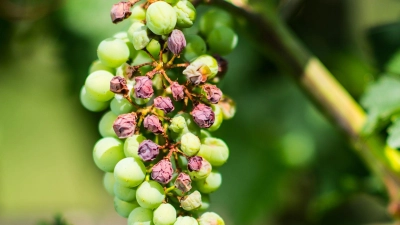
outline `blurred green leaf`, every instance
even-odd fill
[[[385,68],[386,71],[390,73],[392,73],[396,75],[400,75],[400,50],[393,54],[393,55],[386,65]]]
[[[388,134],[389,134],[387,139],[387,143],[390,147],[395,148],[400,148],[400,120],[399,118],[395,120],[388,129]]]
[[[400,79],[395,77],[387,76],[382,76],[377,82],[372,84],[367,90],[361,100],[361,104],[367,109],[368,113],[368,119],[364,129],[365,134],[370,134],[389,122],[390,117],[400,111]]]

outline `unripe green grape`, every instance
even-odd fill
[[[136,196],[136,190],[132,188],[128,188],[123,186],[116,182],[113,188],[115,196],[119,198],[119,199],[127,202],[131,202],[135,200]]]
[[[202,192],[203,193],[210,193],[216,191],[220,186],[222,182],[222,178],[221,174],[217,171],[212,171],[206,179],[198,181],[196,183],[198,190]]]
[[[182,198],[180,202],[181,204],[181,206],[184,210],[189,211],[195,210],[200,208],[201,206],[201,195],[199,191],[194,191],[194,192]]]
[[[163,202],[165,195],[163,187],[157,182],[155,181],[144,181],[138,188],[136,194],[136,199],[140,206],[144,208],[150,209],[154,209],[158,207]]]
[[[121,99],[113,98],[110,104],[110,108],[112,112],[116,115],[118,115],[128,113],[133,111],[134,109],[133,105],[126,99],[125,98]]]
[[[148,103],[150,99],[150,98],[145,99],[141,98],[133,98],[134,102],[138,105],[144,105]]]
[[[193,121],[192,116],[187,113],[180,113],[175,115],[171,122],[170,130],[172,131],[171,133],[171,137],[176,141],[180,141],[181,137],[185,134],[189,132],[194,134],[194,135],[198,136],[200,132],[200,129],[198,125]],[[186,123],[182,123],[183,120],[181,118],[175,120],[176,117],[183,117],[185,122]],[[179,131],[180,129],[180,132],[175,132],[173,131],[174,129]],[[180,128],[183,127],[183,129]]]
[[[150,209],[140,207],[136,207],[138,208],[133,209],[129,215],[128,220],[128,225],[154,225],[153,220],[153,211]]]
[[[198,56],[202,55],[206,53],[207,47],[205,41],[200,36],[196,35],[185,35],[186,42],[186,46],[183,50],[181,55],[182,55],[186,60],[191,61],[198,57]]]
[[[212,137],[211,133],[210,132],[203,129],[201,131],[200,138],[201,140],[207,137]]]
[[[214,104],[211,106],[215,115],[215,120],[213,125],[209,128],[208,127],[208,131],[216,131],[221,125],[223,121],[223,113],[221,109],[218,105]]]
[[[157,39],[152,39],[148,44],[146,47],[146,49],[155,59],[159,59],[159,54],[161,49],[161,45],[160,45],[159,41],[155,40]]]
[[[130,214],[134,209],[139,207],[139,204],[136,202],[130,202],[124,201],[116,197],[114,197],[114,207],[116,211],[119,215],[123,217],[128,218]]]
[[[178,0],[163,0],[173,6],[174,5],[180,1]]]
[[[104,110],[108,107],[109,103],[108,101],[102,102],[104,101],[98,101],[94,99],[93,98],[90,94],[88,94],[84,86],[81,89],[80,95],[80,99],[81,103],[87,110],[95,112],[99,112]]]
[[[207,178],[210,174],[212,170],[212,166],[211,165],[207,160],[203,159],[201,168],[199,169],[201,170],[195,171],[196,170],[190,171],[189,169],[189,174],[191,179],[194,181],[202,180]]]
[[[199,138],[195,135],[189,132],[181,136],[181,149],[185,154],[189,156],[193,156],[197,154],[197,153],[200,149],[201,143]]]
[[[209,68],[210,72],[210,74],[208,74],[208,79],[215,77],[215,76],[218,72],[218,63],[214,57],[205,54],[198,57],[190,64],[201,64],[205,65]]]
[[[112,111],[109,111],[105,113],[100,120],[98,127],[100,135],[104,137],[113,137],[117,138],[117,136],[113,128],[113,124],[117,117]]]
[[[153,3],[148,7],[146,14],[146,22],[149,29],[154,33],[158,35],[166,35],[170,33],[171,33],[175,26],[177,21],[177,16],[175,11],[173,7],[167,3],[162,1],[158,1]]]
[[[101,139],[95,144],[93,154],[94,161],[97,166],[102,170],[106,172],[113,172],[115,166],[119,161],[125,157],[123,150],[123,144],[120,140],[113,137],[106,137]]]
[[[141,22],[134,22],[130,27],[127,32],[128,33],[128,37],[130,41],[133,45],[136,50],[140,50],[146,47],[146,46],[150,41],[150,40],[147,33],[147,29],[146,25]]]
[[[227,160],[229,156],[229,151],[228,147],[225,142],[220,139],[211,137],[201,139],[202,143],[199,153],[198,151],[198,156],[200,156],[204,158],[209,162],[210,162],[212,166],[222,166]]]
[[[116,38],[123,40],[127,46],[129,50],[130,54],[129,53],[129,58],[133,58],[136,54],[137,52],[134,48],[133,44],[130,41],[128,37],[128,36],[127,32],[120,32],[116,33],[113,37]]]
[[[134,22],[140,21],[144,21],[146,16],[146,12],[145,9],[138,4],[137,4],[131,9],[131,13],[132,13],[130,17],[131,21]]]
[[[95,100],[97,101],[104,102],[110,100],[114,97],[114,93],[110,91],[110,82],[114,75],[107,71],[101,70],[92,73],[86,78],[85,85],[85,89],[90,96]]]
[[[114,193],[114,187],[115,181],[114,174],[109,172],[107,172],[104,174],[103,181],[103,185],[108,193],[112,196],[116,195]]]
[[[196,10],[192,3],[191,2],[186,0],[181,0],[183,1],[179,1],[173,8],[175,9],[177,17],[177,21],[176,25],[181,28],[187,28],[192,26],[196,18]]]
[[[186,216],[181,216],[179,217],[178,217],[176,221],[173,225],[198,225],[198,223],[196,219],[192,217]]]
[[[202,204],[200,208],[199,207],[199,211],[203,211],[207,210],[210,206],[210,196],[207,194],[202,194]]]
[[[237,34],[230,28],[225,26],[220,26],[220,27],[213,29],[209,34],[207,38],[207,42],[209,46],[212,53],[215,53],[223,56],[228,54],[232,52],[235,47],[236,47],[238,40]]]
[[[178,116],[180,115],[173,117],[170,124],[169,129],[176,133],[180,133],[185,129],[187,129],[186,119],[182,116]]]
[[[114,174],[116,182],[117,183],[125,187],[131,188],[135,187],[139,185],[144,181],[146,174],[146,169],[144,165],[141,161],[136,159],[132,157],[128,157],[119,161],[116,165],[114,170]]]
[[[176,220],[176,211],[174,207],[170,204],[166,203],[165,204],[161,204],[158,208],[154,210],[153,215],[153,221],[155,225],[172,225]]]
[[[129,49],[125,42],[120,39],[114,38],[109,38],[104,40],[100,43],[98,47],[97,52],[98,57],[103,64],[107,66],[115,68],[121,65],[128,60],[130,54]]]
[[[140,135],[134,135],[130,137],[129,137],[125,140],[124,147],[124,152],[127,157],[133,157],[139,160],[141,160],[142,159],[138,156],[138,152],[139,144],[143,141],[147,139],[144,136]]]
[[[199,22],[200,24],[200,32],[206,36],[214,29],[222,26],[233,27],[234,22],[232,16],[231,18],[230,14],[223,10],[215,8],[206,12],[201,18]]]
[[[146,52],[142,50],[138,51],[134,59],[133,57],[132,65],[137,65],[145,63],[152,62],[152,60]],[[139,69],[142,75],[149,71],[153,69],[152,68],[151,66],[144,66]]]
[[[100,60],[95,60],[97,61],[94,61],[91,65],[89,69],[89,74],[90,74],[96,71],[100,70],[104,70],[109,72],[113,74],[115,74],[115,68],[110,67],[103,64]]]
[[[200,225],[225,225],[225,224],[223,220],[218,214],[211,212],[207,212],[203,214],[202,214],[198,220],[199,224]]]

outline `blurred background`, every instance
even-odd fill
[[[71,225],[112,225],[126,224],[126,220],[114,212],[112,199],[102,187],[102,173],[92,161],[92,148],[99,136],[97,125],[102,113],[92,113],[85,110],[79,103],[79,91],[87,75],[91,62],[97,58],[96,49],[99,42],[119,31],[127,29],[127,24],[112,25],[109,16],[110,7],[117,0],[0,0],[0,225],[54,224],[55,215],[62,215]],[[212,195],[212,209],[224,217],[227,225],[231,225],[382,224],[392,221],[386,211],[387,197],[380,181],[371,174],[348,146],[343,136],[319,113],[290,79],[276,69],[273,63],[258,52],[256,43],[238,27],[240,45],[228,57],[230,65],[228,73],[221,85],[223,92],[235,99],[238,107],[235,118],[226,122],[214,135],[226,141],[231,151],[229,162],[220,169],[224,179],[221,188]],[[355,98],[359,99],[368,84],[384,71],[386,62],[400,47],[400,0],[249,0],[261,6],[274,7],[307,47],[320,59]],[[200,7],[199,12],[203,12],[206,7]]]

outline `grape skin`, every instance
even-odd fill
[[[110,99],[114,97],[114,93],[110,91],[110,82],[114,75],[107,71],[101,70],[92,73],[88,76],[85,82],[85,89],[90,96],[95,100],[101,102],[109,101]]]
[[[141,207],[151,209],[157,208],[162,202],[164,199],[164,190],[163,188],[158,182],[154,181],[144,181],[138,188],[136,193],[136,197],[137,201]]]
[[[88,94],[85,88],[85,86],[84,85],[81,89],[80,96],[80,100],[82,104],[87,110],[95,112],[99,112],[104,110],[109,107],[109,102],[105,101],[105,102],[98,101]]]
[[[103,170],[105,172],[113,172],[116,165],[119,161],[125,157],[124,153],[123,152],[123,145],[122,141],[112,137],[106,137],[101,139],[95,144],[93,152],[93,156],[95,164],[97,165],[99,169]]]
[[[138,204],[137,202],[130,202],[124,201],[116,197],[114,197],[114,207],[117,213],[123,217],[128,218],[128,217],[132,210],[140,206]]]
[[[109,111],[105,113],[100,120],[98,128],[99,129],[99,133],[104,137],[113,137],[117,138],[117,136],[113,128],[113,124],[115,120],[118,117],[111,111]]]
[[[123,186],[128,188],[132,188],[137,186],[139,185],[144,181],[146,173],[146,169],[144,165],[141,161],[136,159],[132,157],[128,157],[119,161],[116,165],[114,170],[114,174],[116,182]]]
[[[165,204],[161,204],[157,209],[156,208],[153,214],[153,221],[155,225],[172,225],[176,220],[176,211],[174,207],[170,204],[166,203]]]
[[[98,57],[103,64],[109,67],[117,68],[118,67],[128,60],[130,53],[129,49],[125,42],[120,39],[114,38],[109,38],[104,40],[100,43],[98,47],[97,52]]]

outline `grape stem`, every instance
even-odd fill
[[[291,76],[313,102],[321,111],[335,126],[341,130],[357,153],[364,161],[367,166],[382,180],[386,187],[391,201],[389,211],[393,215],[400,215],[400,207],[394,207],[400,205],[400,177],[398,172],[393,168],[384,154],[384,149],[389,148],[379,134],[373,134],[366,136],[361,132],[366,121],[366,114],[361,107],[333,76],[318,59],[307,50],[289,29],[281,20],[279,15],[271,8],[264,9],[262,14],[251,6],[241,1],[235,4],[224,0],[206,0],[206,4],[214,5],[228,11],[243,22],[241,24],[244,29],[249,29],[245,33],[251,35],[259,50],[270,59],[274,61],[283,72]]]

